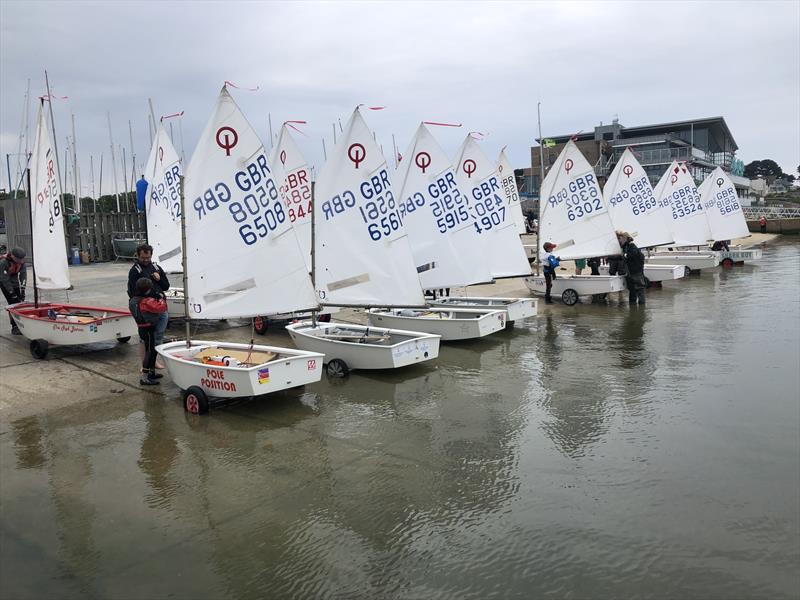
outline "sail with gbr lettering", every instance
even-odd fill
[[[437,289],[468,285],[491,281],[492,277],[469,210],[469,202],[459,188],[451,162],[444,151],[425,125],[421,123],[395,174],[394,181],[399,191],[400,211],[408,236],[416,266],[423,289]]]
[[[729,240],[750,235],[740,202],[733,183],[728,176],[721,168],[717,167],[712,173],[708,175],[698,189],[708,218],[712,237],[716,241]]]
[[[186,270],[191,318],[214,319],[263,315],[312,309],[318,307],[297,237],[282,201],[262,143],[224,86],[186,172],[185,184]]]
[[[33,262],[37,288],[45,290],[62,290],[70,287],[63,219],[63,210],[60,187],[56,170],[56,159],[49,138],[42,100],[39,107],[36,133],[30,167],[31,188],[30,192],[31,204]]]
[[[670,203],[665,198],[657,199],[650,184],[649,178],[630,148],[626,148],[608,179],[603,190],[604,200],[608,208],[615,229],[627,231],[634,239],[635,244],[642,249],[672,243],[673,239],[671,229],[665,225],[671,217]]]
[[[500,153],[498,160],[497,169],[500,180],[500,184],[507,201],[507,205],[516,226],[516,230],[519,235],[525,234],[527,230],[522,209],[521,201],[513,170],[503,148]]]
[[[340,306],[423,306],[424,298],[399,206],[399,201],[391,182],[388,166],[360,111],[356,108],[318,177],[315,188],[315,287],[321,304]]]
[[[548,172],[541,186],[539,228],[539,253],[543,253],[542,244],[548,241],[557,245],[555,253],[563,259],[587,258],[620,254],[620,248],[609,212],[598,184],[594,170],[574,142],[570,139]]]
[[[691,175],[685,165],[673,161],[655,188],[654,195],[659,202],[666,201],[670,203],[671,218],[667,222],[676,246],[704,245],[712,239],[709,223],[704,210],[701,199]]]
[[[153,246],[153,259],[167,272],[182,272],[182,259],[180,217],[180,179],[182,168],[179,157],[162,123],[159,127],[145,167],[144,176],[148,184],[146,195],[147,239],[149,244]]]
[[[471,134],[468,134],[458,153],[456,162],[457,168],[456,179],[469,200],[476,230],[481,234],[483,248],[487,255],[491,274],[496,278],[530,275],[530,267],[512,215],[502,191],[496,165],[487,158]]]
[[[290,133],[287,124],[283,124],[277,143],[272,152],[269,163],[273,170],[273,174],[290,221],[296,232],[308,270],[311,271],[311,227],[312,193],[310,171],[308,164]]]

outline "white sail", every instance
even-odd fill
[[[371,306],[424,306],[424,298],[400,211],[399,200],[393,188],[386,161],[357,107],[349,120],[339,140],[317,178],[315,190],[315,285],[320,304]]]
[[[30,172],[31,184],[30,194],[31,198],[32,238],[33,263],[37,287],[44,290],[62,290],[70,287],[63,221],[63,210],[60,187],[56,170],[56,158],[50,142],[42,101],[39,106],[36,135],[31,160]]]
[[[729,240],[750,235],[740,202],[733,183],[728,176],[721,168],[717,167],[703,182],[698,190],[700,194],[709,223],[713,240],[718,241]]]
[[[507,203],[507,205],[515,224],[517,233],[520,235],[527,233],[524,214],[523,216],[521,201],[513,168],[512,168],[504,150],[501,150],[498,160],[497,169],[501,184]]]
[[[704,245],[711,240],[711,233],[706,215],[698,192],[691,175],[686,167],[674,160],[655,188],[654,195],[659,202],[666,201],[670,203],[671,219],[667,220],[676,246]]]
[[[212,319],[265,315],[314,308],[317,304],[296,235],[279,195],[263,145],[224,86],[186,172],[185,185],[185,208],[188,293],[191,318]]]
[[[502,191],[496,165],[487,158],[473,137],[468,134],[458,153],[456,163],[457,167],[456,178],[469,199],[476,229],[483,239],[483,247],[487,255],[491,274],[494,278],[530,275],[530,267],[513,219]]]
[[[180,179],[182,168],[179,157],[162,123],[159,126],[148,160],[145,167],[144,176],[148,184],[146,195],[147,242],[153,246],[153,259],[167,272],[182,272],[182,259],[180,217]]]
[[[627,231],[634,239],[635,244],[640,248],[644,248],[673,243],[672,230],[665,225],[671,220],[671,205],[664,197],[659,201],[654,194],[649,178],[631,150],[627,147],[608,179],[603,190],[603,196],[611,217],[615,229]]]
[[[542,245],[548,241],[558,245],[555,253],[563,259],[587,258],[620,254],[620,248],[607,206],[604,200],[593,169],[574,142],[570,139],[548,172],[541,186],[539,228],[539,253],[543,254]]]
[[[273,174],[290,221],[297,234],[307,268],[311,272],[311,226],[312,192],[310,170],[306,161],[297,145],[289,132],[288,126],[284,124],[281,129],[278,140],[271,154],[269,163],[273,170]]]
[[[458,188],[452,163],[423,122],[419,127],[405,155],[406,159],[399,162],[394,179],[400,200],[400,211],[409,240],[420,280],[424,289],[437,289],[486,282],[492,279],[488,264],[482,251],[472,217],[469,211],[469,201]]]

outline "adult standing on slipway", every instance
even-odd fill
[[[143,277],[148,277],[153,281],[152,296],[156,298],[165,298],[165,292],[171,287],[166,274],[161,267],[152,262],[153,247],[148,244],[142,244],[137,247],[135,261],[129,272],[127,292],[130,299],[136,295],[136,282]],[[154,337],[156,346],[163,343],[163,336],[168,324],[168,312],[160,313],[159,318],[155,325]],[[159,359],[155,365],[156,369],[164,369],[163,363]],[[144,354],[144,348],[140,343],[140,354]]]
[[[24,301],[27,271],[24,259],[26,255],[25,251],[21,248],[15,247],[11,251],[0,258],[0,287],[9,305],[18,303]],[[11,331],[13,335],[22,335],[11,315],[9,314],[11,325]]]
[[[640,249],[633,242],[633,238],[627,232],[621,231],[616,232],[618,242],[622,250],[626,268],[626,282],[629,292],[629,304],[634,306],[637,302],[641,305],[645,305],[645,290],[647,286],[647,282],[644,275],[644,256]]]

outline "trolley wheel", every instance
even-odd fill
[[[267,317],[257,316],[253,318],[254,329],[256,333],[260,335],[264,335],[267,333],[269,326]]]
[[[689,267],[687,265],[685,268],[685,276],[689,276],[693,274],[694,271]]]
[[[183,392],[183,405],[185,411],[194,414],[206,414],[209,409],[209,403],[208,398],[203,389],[198,386],[191,386]]]
[[[124,337],[119,337],[117,338],[117,342],[120,344],[126,344],[130,341],[131,337],[130,336],[126,336]]]
[[[728,257],[727,257],[722,260],[721,265],[725,268],[731,268],[734,266],[734,262],[732,258]]]
[[[35,339],[30,342],[30,351],[33,357],[39,359],[45,359],[48,353],[49,345],[47,341],[43,339]]]
[[[506,322],[505,328],[508,329],[513,329],[514,327],[515,321],[510,320]]]
[[[345,378],[349,373],[349,368],[344,360],[338,359],[331,359],[326,366],[326,372],[329,377],[338,378]]]
[[[565,305],[572,306],[578,302],[578,294],[574,289],[568,288],[563,291],[562,296],[562,300]]]
[[[327,323],[331,321],[331,316],[330,312],[325,314],[321,314],[318,318],[318,322],[320,322]]]

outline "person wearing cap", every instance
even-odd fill
[[[647,286],[647,281],[644,275],[644,265],[645,261],[644,256],[640,249],[633,242],[633,238],[627,232],[621,231],[616,232],[618,242],[621,248],[626,268],[626,282],[629,292],[629,304],[634,305],[638,303],[640,305],[645,305],[645,290]]]
[[[9,305],[18,303],[24,301],[25,297],[25,290],[27,275],[26,265],[24,261],[26,253],[22,248],[16,247],[0,258],[0,287],[5,298]],[[14,320],[9,313],[9,317],[11,324],[11,331],[13,335],[22,335]]]
[[[560,258],[553,255],[552,250],[556,248],[556,244],[550,242],[545,242],[543,246],[545,253],[542,258],[544,278],[546,283],[545,302],[547,304],[552,304],[551,292],[552,286],[552,282],[556,277],[556,269],[560,263]]]

